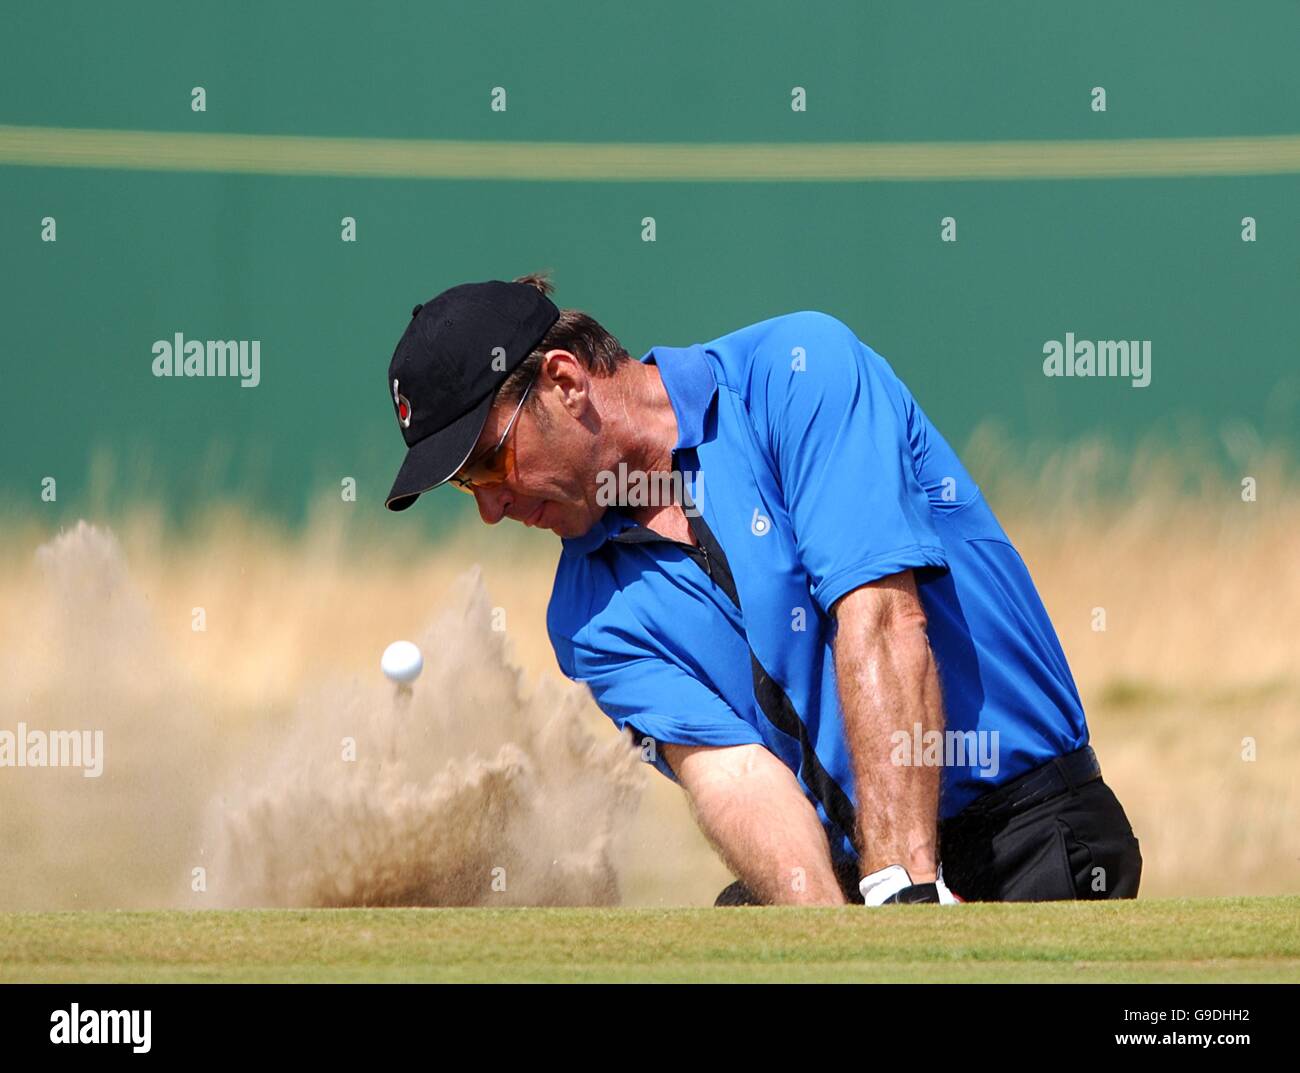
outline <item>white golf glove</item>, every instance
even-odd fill
[[[878,906],[887,904],[918,903],[957,904],[962,901],[950,891],[944,882],[941,864],[935,882],[916,884],[902,865],[892,865],[863,877],[858,887],[867,906]]]

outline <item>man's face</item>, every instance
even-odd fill
[[[600,425],[590,393],[592,380],[574,356],[567,351],[549,351],[525,406],[516,419],[506,447],[513,449],[513,461],[502,484],[472,489],[482,518],[488,525],[509,518],[529,526],[547,529],[562,537],[579,537],[591,529],[607,508],[596,503],[597,475],[603,467]],[[471,458],[490,450],[500,440],[517,405],[518,399],[494,404]]]

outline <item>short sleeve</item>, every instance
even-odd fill
[[[946,556],[931,517],[927,495],[916,476],[908,428],[909,398],[883,359],[861,343],[847,326],[826,314],[807,312],[784,318],[788,323],[764,343],[752,367],[750,407],[759,431],[767,435],[794,533],[797,554],[812,580],[812,597],[828,612],[836,600],[859,586],[908,569],[947,566]]]
[[[620,730],[629,727],[638,746],[646,736],[657,742],[695,746],[725,746],[763,743],[758,731],[741,717],[721,696],[669,660],[649,654],[639,655],[632,652],[600,651],[552,636],[561,669],[570,678],[588,685],[598,706]],[[658,748],[654,753],[654,764],[665,776],[677,781]]]

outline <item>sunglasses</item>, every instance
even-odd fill
[[[540,371],[528,383],[502,435],[495,445],[477,457],[468,461],[449,478],[449,483],[458,490],[473,495],[475,490],[497,487],[505,481],[514,467],[514,450],[511,433]]]

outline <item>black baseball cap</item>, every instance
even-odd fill
[[[385,504],[392,511],[406,510],[421,494],[446,482],[468,459],[484,427],[497,391],[515,368],[525,360],[559,318],[559,309],[532,284],[491,281],[458,285],[415,307],[388,368],[388,393],[408,450]]]

